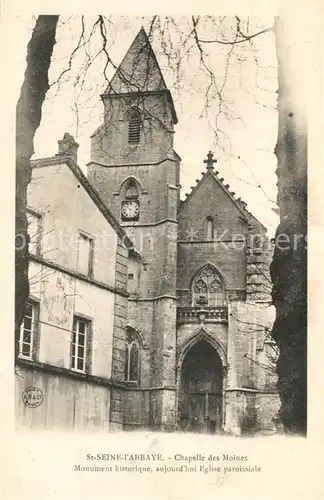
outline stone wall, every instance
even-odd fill
[[[202,330],[203,330],[209,335],[217,340],[221,345],[225,353],[227,350],[228,334],[227,327],[227,323],[209,323],[207,322],[202,324],[198,323],[186,323],[178,325],[177,332],[177,343],[178,355],[180,355],[184,346],[186,345],[187,341]]]
[[[150,424],[150,391],[138,391],[124,390],[123,396],[124,430],[137,430],[145,428],[149,428]]]
[[[255,394],[253,391],[250,392],[242,390],[230,390],[225,393],[225,423],[224,432],[233,435],[247,435],[253,433],[256,423]]]
[[[198,269],[208,262],[214,265],[222,275],[229,300],[245,299],[246,277],[246,245],[247,223],[242,212],[233,202],[217,181],[212,173],[204,173],[203,179],[181,205],[178,217],[179,224],[178,233],[178,277],[177,284],[178,294],[181,300],[181,305],[190,305],[190,292],[191,280]],[[208,217],[212,217],[214,221],[214,233],[213,238],[208,239],[206,223]]]
[[[224,249],[218,242],[205,242],[201,243],[189,242],[178,244],[178,275],[177,284],[178,294],[181,300],[179,305],[184,306],[191,306],[191,283],[195,274],[201,267],[209,262],[217,268],[224,280],[228,298],[239,298],[242,300],[245,296],[245,283],[246,275],[245,264],[246,260],[245,249],[241,250],[230,248]]]
[[[274,308],[267,302],[254,303],[252,302],[236,302],[229,305],[229,323],[230,341],[232,345],[231,356],[228,363],[234,364],[236,375],[236,383],[238,387],[244,387],[264,389],[264,385],[262,383],[264,371],[258,358],[257,349],[259,345],[262,345],[270,330],[274,319]]]
[[[207,240],[206,218],[211,216],[215,220],[216,240],[221,236],[223,241],[231,240],[235,235],[244,235],[247,229],[247,225],[242,212],[219,184],[212,172],[205,172],[202,180],[197,186],[193,188],[186,200],[182,202],[179,212],[179,228],[180,238],[186,236],[188,231],[194,230],[195,239],[200,241]]]
[[[271,300],[271,286],[270,267],[273,251],[273,246],[266,233],[265,229],[253,216],[249,215],[249,219],[247,239],[247,254],[246,277],[246,288],[247,300],[251,301],[266,300]]]
[[[106,96],[105,101],[105,113],[104,122],[91,137],[91,161],[103,164],[114,164],[114,165],[158,162],[162,160],[168,155],[173,155],[173,126],[171,114],[165,94],[155,94],[144,96],[126,96],[122,95]],[[133,106],[140,110],[142,118],[139,144],[128,144],[128,128],[129,112]]]
[[[176,187],[176,180],[179,163],[177,160],[164,156],[159,163],[155,163],[151,157],[147,164],[129,162],[120,166],[100,164],[91,162],[88,166],[88,178],[98,192],[100,196],[118,220],[121,218],[121,203],[123,199],[125,186],[124,182],[129,178],[133,178],[137,183],[139,197],[140,211],[139,222],[132,222],[132,226],[155,223],[168,217],[176,221],[176,214],[178,195],[177,188],[174,193],[170,191],[170,187]]]

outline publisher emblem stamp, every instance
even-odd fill
[[[34,386],[30,386],[23,391],[22,396],[22,400],[25,405],[26,406],[30,408],[36,408],[40,406],[42,404],[43,400],[43,394],[40,388]]]

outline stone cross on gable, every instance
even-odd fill
[[[213,154],[210,150],[207,155],[207,159],[203,160],[203,162],[207,164],[207,170],[209,171],[214,169],[214,168],[213,164],[217,162],[217,160],[213,158]]]

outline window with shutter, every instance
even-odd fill
[[[138,109],[134,108],[131,112],[129,117],[128,128],[128,143],[131,144],[137,144],[140,142],[141,122],[141,115]]]

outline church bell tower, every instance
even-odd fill
[[[176,311],[177,217],[179,198],[179,179],[180,159],[173,149],[174,128],[177,118],[171,94],[166,85],[148,37],[143,28],[139,32],[101,98],[104,106],[104,122],[91,136],[91,160],[88,166],[88,177],[103,201],[109,208],[131,238],[141,262],[139,272],[129,273],[129,287],[132,291],[128,303],[128,324],[137,331],[146,347],[146,353],[141,362],[141,374],[137,388],[146,389],[149,402],[150,426],[157,429],[174,429],[176,414],[175,410],[176,388],[175,370],[176,362]],[[128,387],[134,399],[142,397],[135,393],[135,387]]]

